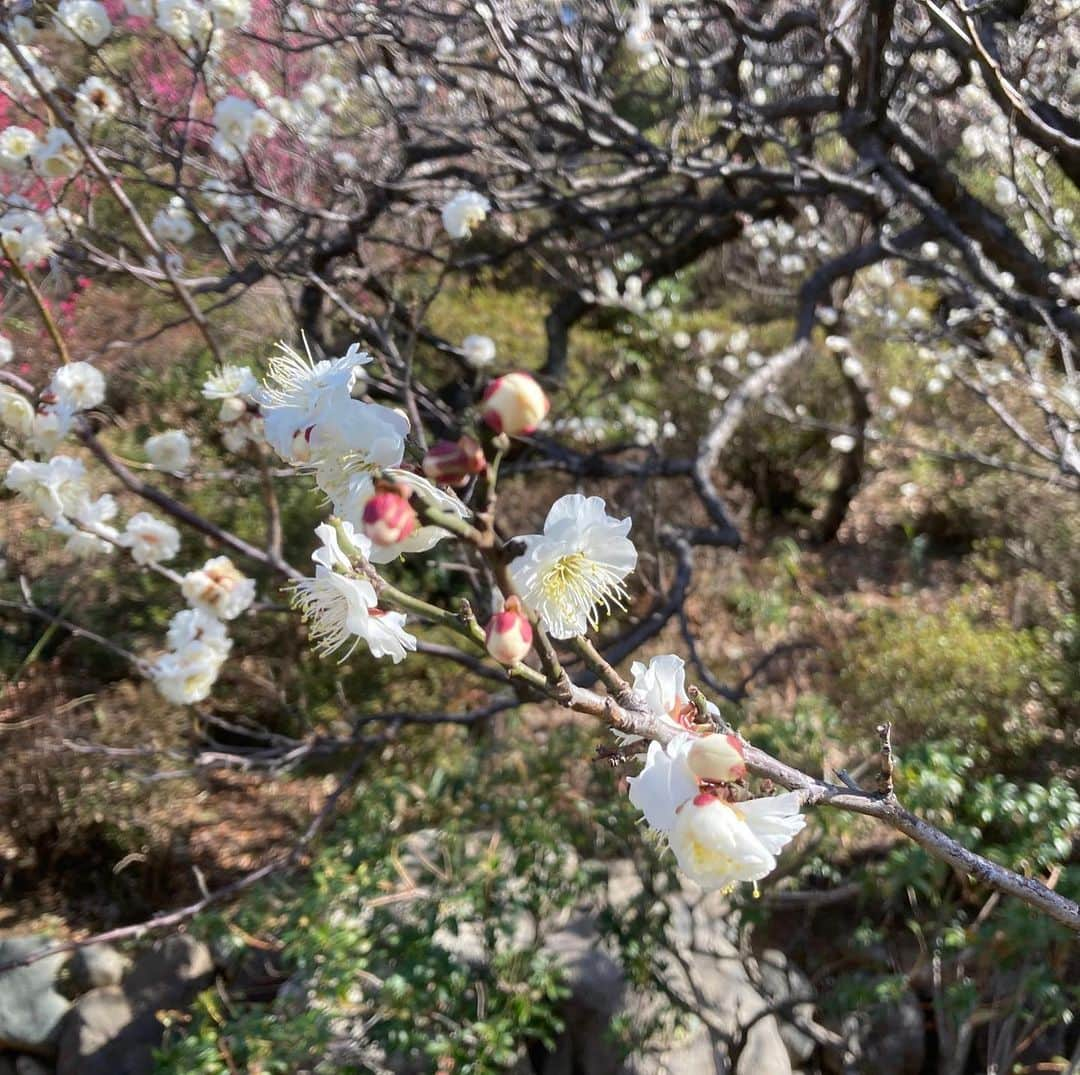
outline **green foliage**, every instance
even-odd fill
[[[1060,654],[1046,631],[1037,628],[1022,630],[980,619],[967,602],[960,598],[935,615],[919,611],[882,611],[869,614],[838,654],[836,694],[846,718],[866,732],[883,721],[893,722],[895,738],[905,746],[939,738],[960,737],[978,766],[997,764],[1007,757],[1012,768],[1023,761],[1023,754],[1047,739],[1056,718],[1055,703],[1060,693],[1062,672]]]
[[[547,749],[486,760],[483,753],[440,735],[426,747],[411,743],[410,760],[376,768],[306,875],[259,892],[232,914],[203,924],[239,962],[246,937],[272,938],[288,967],[289,981],[270,1007],[233,1000],[225,1010],[213,992],[203,997],[191,1023],[170,1036],[157,1067],[160,1072],[211,1075],[230,1071],[225,1056],[243,1070],[361,1072],[365,1057],[378,1053],[428,1069],[486,1075],[511,1067],[525,1041],[550,1047],[561,1028],[560,1007],[566,993],[559,971],[541,945],[549,925],[595,892],[605,873],[601,864],[581,858],[581,850],[597,851],[591,796],[567,774],[568,753],[583,746],[579,735],[571,733]],[[631,973],[642,978],[653,964],[663,918],[647,903],[612,932],[624,944]],[[612,799],[595,788],[614,848],[633,835],[633,813],[621,799]],[[412,777],[428,770],[432,775],[421,784]]]

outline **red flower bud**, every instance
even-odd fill
[[[492,616],[485,630],[486,646],[490,655],[501,664],[508,666],[518,663],[527,655],[531,647],[533,638],[533,629],[528,619],[521,610],[520,600],[512,596],[507,602],[507,609]]]
[[[364,532],[375,545],[388,546],[402,542],[412,534],[416,527],[417,519],[416,513],[406,498],[396,492],[383,490],[377,492],[365,503],[362,518]]]
[[[544,391],[530,374],[516,371],[496,379],[487,386],[483,395],[482,419],[495,432],[511,435],[530,434],[536,430],[550,409],[550,403]]]
[[[469,436],[463,436],[456,442],[441,440],[432,445],[423,458],[422,465],[424,475],[434,482],[455,487],[461,487],[468,483],[471,476],[483,472],[486,466],[486,462],[482,448],[478,442]]]

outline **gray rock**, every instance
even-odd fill
[[[61,953],[0,975],[0,1047],[50,1056],[54,1053],[60,1024],[70,1006],[69,1002],[55,990],[56,980],[67,954]],[[15,936],[0,940],[0,964],[27,956],[50,946],[53,942],[49,938],[30,936]]]
[[[181,998],[193,996],[212,981],[214,967],[212,957],[207,946],[186,934],[177,934],[168,937],[140,956],[123,982],[124,993],[141,1001],[155,1000],[159,1006],[168,1006]]]
[[[209,948],[187,935],[176,935],[167,938],[139,957],[122,984],[96,988],[79,998],[64,1023],[60,1038],[57,1075],[149,1075],[154,1068],[153,1052],[161,1043],[164,1029],[157,1012],[186,1007],[213,980],[213,965]]]
[[[120,984],[131,963],[130,959],[109,944],[99,944],[76,950],[68,967],[72,988],[79,993],[85,992],[91,989]]]
[[[816,1039],[805,1029],[817,1026],[814,1020],[815,1009],[811,999],[815,994],[808,978],[779,949],[767,949],[757,962],[757,969],[764,995],[771,1006],[777,1008],[780,1034],[793,1064],[801,1064],[811,1057],[816,1047]]]
[[[908,989],[896,1002],[882,1005],[868,1013],[856,1012],[845,1015],[839,1028],[844,1048],[826,1048],[822,1055],[825,1069],[837,1075],[853,1075],[858,1072],[872,1071],[877,1075],[920,1075],[924,1063],[926,1044],[925,1017],[917,996]]]
[[[564,929],[552,934],[546,939],[545,948],[561,965],[570,994],[564,1014],[565,1026],[554,1053],[545,1059],[537,1071],[541,1075],[621,1075],[620,1056],[607,1035],[611,1019],[622,1010],[626,992],[622,971],[618,964],[601,949],[598,935],[591,921],[583,916],[573,921]]]

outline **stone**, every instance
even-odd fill
[[[872,1071],[877,1075],[921,1075],[926,1049],[926,1021],[921,1004],[913,991],[907,989],[896,1001],[878,1006],[871,1012],[853,1012],[844,1016],[838,1031],[844,1046],[824,1048],[822,1055],[824,1068],[835,1075],[848,1075],[855,1072]]]
[[[109,985],[93,989],[79,998],[66,1018],[60,1036],[57,1075],[150,1075],[154,1068],[153,1051],[159,1047],[165,1030],[157,1012],[185,1008],[213,979],[214,968],[209,948],[187,935],[172,935],[139,956],[121,985]]]
[[[68,967],[72,988],[81,994],[91,989],[120,984],[131,963],[130,959],[109,944],[98,944],[79,949],[75,952]]]
[[[817,1046],[817,1039],[807,1030],[816,1027],[814,1019],[813,988],[808,978],[779,949],[766,949],[756,963],[763,994],[771,1007],[775,1008],[781,1036],[793,1064],[802,1064],[812,1056]]]
[[[619,1052],[609,1040],[608,1029],[612,1018],[623,1009],[626,988],[621,968],[600,946],[600,939],[593,923],[585,915],[573,920],[563,929],[548,935],[544,948],[562,967],[570,994],[564,1009],[565,1026],[554,1052],[533,1063],[539,1075],[621,1075]]]
[[[55,989],[60,969],[68,957],[66,953],[60,953],[0,974],[0,1048],[51,1056],[55,1053],[57,1037],[62,1020],[70,1008],[70,1002]],[[0,964],[27,956],[48,947],[53,943],[49,938],[37,936],[13,936],[0,940]]]

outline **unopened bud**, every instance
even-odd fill
[[[550,408],[550,403],[544,391],[531,375],[523,372],[515,372],[495,379],[487,387],[483,395],[482,418],[487,425],[497,433],[506,433],[512,436],[533,433],[546,416]]]
[[[486,462],[481,444],[469,436],[463,436],[456,442],[441,440],[432,445],[423,458],[422,465],[424,475],[434,482],[455,487],[461,487],[467,484],[471,476],[483,472],[486,466]]]
[[[739,739],[733,735],[712,734],[694,741],[689,751],[688,762],[690,769],[699,779],[712,783],[724,783],[743,779],[748,775],[742,745]]]
[[[492,616],[485,630],[486,646],[490,655],[501,664],[511,666],[523,660],[531,648],[533,637],[532,625],[522,611],[520,603],[517,598],[511,597],[507,602],[507,609]]]
[[[222,400],[219,412],[219,420],[224,423],[229,423],[237,420],[247,413],[247,405],[245,401],[239,397],[233,396]]]
[[[384,490],[375,493],[366,503],[362,514],[363,530],[374,544],[380,546],[388,546],[400,543],[409,537],[415,529],[417,521],[416,513],[405,497],[394,491]]]

